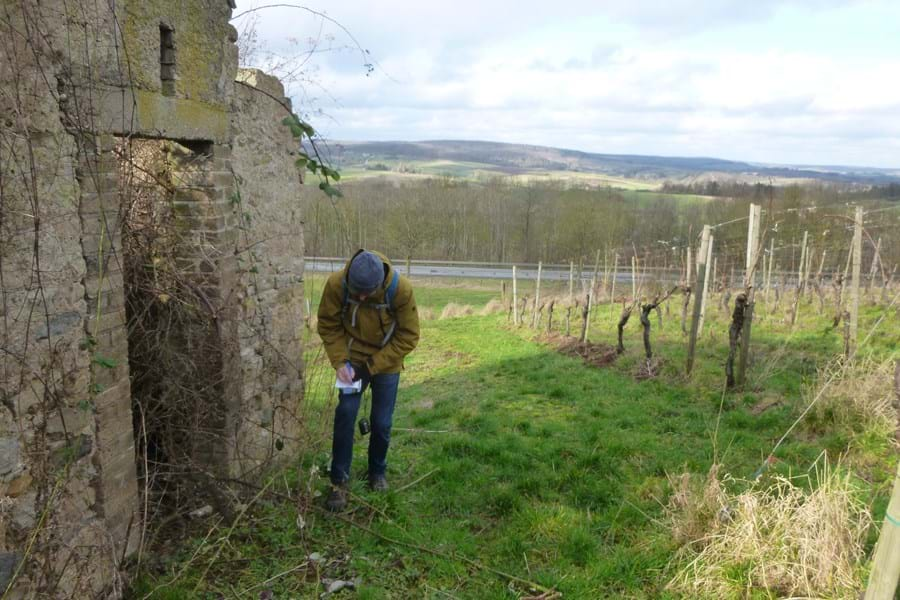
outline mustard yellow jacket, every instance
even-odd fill
[[[403,358],[416,347],[420,335],[419,320],[411,283],[405,276],[401,276],[390,310],[376,307],[385,304],[385,292],[394,277],[394,268],[386,257],[376,252],[385,265],[385,278],[381,287],[357,307],[354,303],[345,303],[345,283],[350,261],[341,270],[330,275],[326,282],[318,309],[318,331],[331,364],[337,369],[347,361],[357,365],[365,364],[370,374],[387,373],[399,373],[403,367]],[[396,326],[386,345],[381,345],[395,320]]]

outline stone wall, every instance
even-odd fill
[[[0,66],[0,323],[0,595],[14,579],[9,597],[89,597],[122,590],[120,561],[136,550],[143,525],[135,452],[144,446],[133,428],[145,415],[132,387],[142,374],[133,370],[129,356],[142,341],[135,319],[148,318],[126,312],[127,271],[122,238],[132,183],[125,170],[138,168],[128,151],[129,139],[160,140],[175,174],[159,201],[167,203],[178,238],[173,247],[175,277],[197,297],[197,318],[165,342],[168,350],[185,350],[200,339],[204,350],[188,365],[193,383],[209,382],[195,398],[211,418],[199,424],[186,456],[209,473],[247,477],[296,452],[303,379],[301,353],[303,241],[295,194],[298,178],[291,154],[294,141],[280,122],[285,114],[281,84],[259,73],[242,74],[237,86],[237,53],[228,0],[128,0],[115,3],[75,3],[62,0],[23,0],[4,4],[0,27],[0,46],[5,59]],[[171,30],[175,56],[174,76],[168,84],[160,56],[162,26]],[[159,406],[177,399],[160,392],[153,399]]]
[[[126,433],[130,428],[127,361],[112,362],[125,357],[122,320],[115,315],[121,308],[121,285],[107,278],[106,307],[95,311],[101,287],[96,276],[101,264],[99,238],[115,236],[114,214],[102,236],[99,217],[109,165],[97,148],[86,149],[84,139],[71,133],[61,118],[58,96],[48,90],[48,81],[55,83],[61,64],[50,43],[58,6],[6,5],[0,31],[3,59],[0,69],[0,140],[0,212],[0,275],[2,283],[2,330],[0,334],[0,510],[0,589],[5,590],[13,575],[23,581],[7,597],[38,597],[58,588],[73,596],[88,597],[114,580],[115,562],[111,557],[124,554],[134,537],[126,532],[136,516],[137,496],[132,439],[116,447],[118,412],[125,410]],[[49,38],[31,38],[21,34],[36,26],[45,27]],[[111,368],[95,380],[99,357]],[[103,339],[96,348],[87,342],[90,330]],[[110,387],[101,393],[101,380]]]
[[[240,356],[243,382],[242,415],[237,433],[239,451],[233,463],[235,474],[251,473],[278,453],[288,456],[295,455],[300,431],[297,413],[303,394],[303,370],[301,340],[304,318],[303,292],[304,246],[299,201],[299,175],[295,166],[294,141],[288,129],[280,123],[288,113],[290,104],[279,81],[256,70],[240,70],[232,106],[233,160],[237,209],[243,218],[238,241],[241,280]]]

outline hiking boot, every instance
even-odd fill
[[[385,476],[383,475],[370,475],[368,479],[369,486],[371,490],[378,492],[384,492],[388,490],[389,486]]]
[[[348,486],[345,482],[344,484],[332,484],[330,492],[326,502],[326,508],[332,512],[340,512],[347,508],[349,491]]]

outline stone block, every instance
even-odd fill
[[[106,313],[101,313],[98,320],[97,314],[88,315],[85,321],[85,330],[93,334],[97,334],[115,328],[124,328],[126,324],[126,317],[124,308]]]
[[[48,415],[46,429],[46,433],[52,436],[57,434],[74,435],[80,434],[87,428],[93,425],[93,416],[89,406],[84,408],[64,406],[58,409],[55,413]]]
[[[9,483],[5,492],[7,496],[14,498],[20,497],[29,490],[33,482],[33,477],[28,473],[24,473],[14,479]]]
[[[21,461],[20,444],[17,437],[4,437],[0,439],[0,479],[18,471],[21,469]]]
[[[49,460],[53,468],[60,469],[72,464],[89,455],[93,448],[93,437],[86,434],[81,434],[76,436],[70,436],[68,440],[50,444],[50,455]]]
[[[17,568],[19,563],[22,559],[21,552],[16,551],[14,552],[0,552],[0,589],[5,591],[8,587]]]
[[[42,322],[35,334],[35,340],[38,341],[60,336],[68,332],[77,326],[81,324],[82,316],[81,312],[71,311],[50,315],[48,320]]]
[[[98,415],[105,415],[111,411],[121,410],[122,407],[129,407],[130,414],[130,382],[126,379],[117,382],[113,385],[104,387],[94,398],[94,405]]]

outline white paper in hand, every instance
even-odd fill
[[[342,381],[338,378],[336,378],[335,387],[345,393],[357,393],[361,391],[362,384],[362,380],[358,379],[350,384]]]

